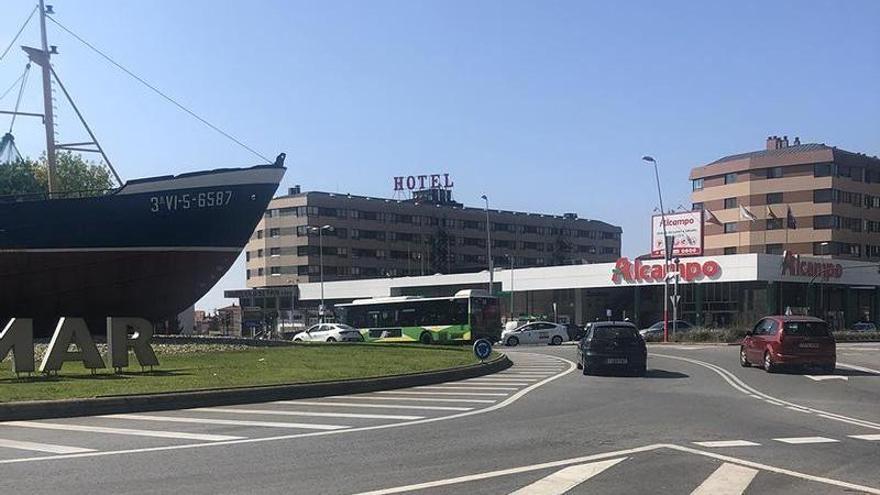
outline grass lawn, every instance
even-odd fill
[[[407,345],[372,345],[368,344],[336,345],[309,344],[288,347],[252,348],[241,350],[176,354],[157,352],[160,364],[153,373],[142,373],[132,355],[129,372],[114,375],[109,369],[100,370],[98,375],[92,375],[77,362],[65,363],[58,377],[37,376],[18,379],[12,371],[9,359],[0,364],[0,402],[76,398],[262,385],[298,383],[371,377],[440,369],[477,363],[471,350],[468,346],[454,347]]]

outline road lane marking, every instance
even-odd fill
[[[419,390],[463,390],[467,391],[469,390],[478,391],[482,390],[497,391],[514,391],[518,390],[517,388],[505,387],[484,386],[476,385],[447,386],[443,385],[444,386],[425,386],[415,387]]]
[[[692,442],[696,445],[704,447],[738,447],[757,446],[761,445],[758,443],[742,440],[729,440],[727,441],[714,441]]]
[[[836,443],[840,441],[838,440],[825,437],[820,437],[816,436],[814,437],[798,437],[778,438],[774,438],[773,440],[784,443],[791,444],[805,444],[828,443]]]
[[[746,395],[755,396],[763,400],[771,400],[789,406],[797,407],[823,418],[840,422],[853,424],[857,424],[864,427],[880,430],[880,424],[865,420],[850,417],[830,412],[801,405],[773,397],[758,390],[750,386],[737,377],[732,373],[716,365],[709,363],[689,358],[669,355],[652,353],[652,356],[687,362],[709,369],[723,378],[730,386]]]
[[[0,447],[21,450],[60,454],[68,454],[90,452],[94,452],[94,449],[75,447],[53,444],[49,444],[33,442],[12,440],[4,439],[0,439]]]
[[[453,395],[474,396],[497,396],[502,397],[510,394],[503,393],[471,392],[430,392],[408,391],[390,391],[386,392],[376,392],[384,394],[387,393],[391,394],[414,395],[436,395],[449,396]]]
[[[313,412],[284,410],[262,409],[217,408],[198,408],[197,411],[239,414],[268,415],[295,416],[318,417],[353,418],[360,419],[379,419],[402,420],[410,420],[421,419],[425,416],[399,415],[345,413]]]
[[[245,426],[279,428],[290,428],[323,430],[338,430],[350,428],[348,426],[304,423],[273,422],[242,420],[230,420],[203,418],[164,416],[143,415],[135,414],[118,414],[112,415],[99,416],[106,418],[123,419],[141,421],[166,422],[197,424],[204,424],[234,426]]]
[[[647,452],[662,448],[662,444],[655,444],[642,447],[598,454],[551,462],[492,471],[440,480],[357,493],[356,495],[387,495],[440,487],[494,478],[498,477],[531,472],[552,468],[568,466],[615,457],[626,456],[637,453]]]
[[[839,367],[859,371],[871,374],[880,375],[880,370],[850,364],[837,362],[836,366]]]
[[[851,438],[870,441],[880,441],[880,434],[866,434],[864,435],[849,435],[849,438]]]
[[[814,381],[820,381],[837,380],[848,381],[848,376],[836,375],[802,375],[805,377]]]
[[[474,409],[469,407],[437,406],[405,405],[383,404],[367,404],[344,402],[295,401],[294,401],[276,401],[277,404],[316,406],[346,407],[355,408],[401,409],[427,410],[446,411],[468,411]]]
[[[800,407],[794,406],[785,406],[786,408],[787,409],[795,411],[810,414],[812,413],[810,411]]]
[[[758,470],[741,466],[736,464],[724,463],[697,487],[690,495],[739,495],[744,492],[757,474]]]
[[[207,448],[223,446],[283,441],[295,439],[343,434],[422,425],[442,421],[454,420],[492,412],[509,406],[536,389],[575,371],[575,363],[564,358],[549,355],[547,359],[553,359],[570,365],[565,371],[548,377],[519,391],[500,402],[486,407],[450,415],[403,422],[350,428],[351,429],[288,434],[254,438],[246,438],[208,443],[198,443],[179,445],[128,449],[122,450],[92,452],[73,454],[64,454],[0,460],[0,465],[64,460],[91,457],[101,457]],[[408,400],[408,398],[386,398],[390,400]],[[364,397],[369,400],[378,398]],[[352,400],[356,397],[346,397]],[[585,462],[591,459],[586,459],[580,462]],[[463,402],[460,400],[452,402]]]
[[[804,480],[826,484],[843,488],[851,491],[867,493],[875,495],[880,495],[880,489],[829,478],[821,477],[787,469],[759,463],[743,459],[673,444],[664,444],[657,448],[667,448],[672,450],[694,454],[714,459],[760,470],[788,476]]]
[[[1,423],[4,426],[11,426],[31,428],[68,431],[98,433],[164,438],[195,440],[214,442],[240,440],[245,438],[238,436],[188,433],[181,432],[154,430],[145,430],[125,428],[117,428],[68,424],[51,423],[31,421],[13,421]]]
[[[347,400],[376,400],[399,401],[422,401],[454,403],[468,403],[493,404],[497,402],[497,400],[482,399],[461,399],[439,398],[424,398],[402,397],[377,397],[373,396],[367,397],[350,396],[352,397],[342,396],[334,396],[340,398],[344,398]]]
[[[606,460],[566,467],[527,486],[513,492],[509,495],[562,495],[600,473],[617,464],[627,459],[627,457]]]
[[[530,384],[529,382],[525,382],[493,381],[487,381],[479,380],[481,381],[476,381],[460,382],[463,384],[486,385],[505,385],[522,386],[526,386]]]

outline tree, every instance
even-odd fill
[[[56,165],[56,190],[61,191],[97,191],[113,188],[114,182],[108,169],[102,165],[86,160],[80,155],[68,151],[57,154]],[[7,195],[40,193],[48,191],[48,165],[46,156],[42,155],[37,161],[26,159],[0,165],[0,195]]]

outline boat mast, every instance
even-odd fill
[[[42,77],[44,108],[44,123],[46,134],[47,171],[49,195],[51,196],[56,190],[56,180],[55,176],[56,162],[56,151],[54,131],[54,122],[53,107],[51,89],[51,80],[50,53],[47,41],[46,26],[46,9],[44,5],[44,0],[39,0],[40,22],[42,49],[44,58],[43,63],[39,64],[42,70]]]

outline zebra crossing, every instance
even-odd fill
[[[366,428],[403,425],[426,420],[441,420],[500,406],[512,397],[550,378],[570,371],[568,362],[537,354],[517,353],[512,367],[492,375],[431,385],[361,394],[218,407],[26,421],[0,421],[0,463],[17,462],[32,456],[85,454],[129,448],[155,448],[180,446],[195,442],[205,444],[267,438],[280,434],[287,435],[314,433],[342,433]]]

